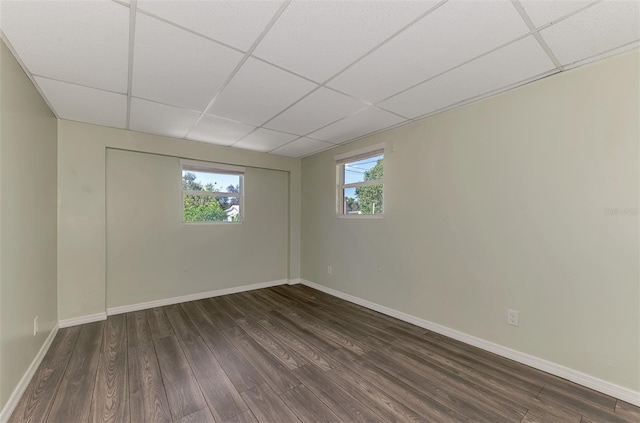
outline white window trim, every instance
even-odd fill
[[[347,163],[373,156],[377,153],[385,155],[386,146],[384,142],[344,153],[334,156],[336,167],[336,214],[338,218],[355,219],[382,219],[385,213],[379,214],[345,214],[343,210],[344,197],[344,189],[366,186],[377,185],[383,185],[383,203],[385,194],[384,187],[384,177],[380,179],[346,184],[344,182],[344,165]]]
[[[240,174],[244,174],[247,168],[238,166],[218,163],[210,162],[181,159],[180,162],[181,168],[189,170],[207,172],[228,173],[226,174],[235,173]]]
[[[181,182],[181,192],[180,211],[183,225],[238,225],[243,223],[245,218],[244,201],[244,176],[246,168],[238,166],[211,162],[182,159],[180,161],[180,182],[181,180],[183,171],[188,171],[212,173],[238,175],[241,189],[239,193],[196,191],[183,191]],[[197,195],[203,197],[230,197],[239,198],[240,208],[239,221],[235,222],[229,221],[211,221],[189,222],[184,221],[184,208],[183,197],[185,193],[189,195]]]

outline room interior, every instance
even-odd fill
[[[159,383],[164,384],[165,421],[409,421],[639,421],[640,394],[640,3],[636,1],[186,1],[109,0],[52,2],[0,1],[0,421],[75,421],[75,411],[87,421],[135,421],[134,400],[106,402],[96,396],[110,340],[129,343],[123,370],[127,398],[134,398],[132,352],[151,346]],[[184,174],[192,170],[239,176],[239,191],[186,192]],[[188,195],[226,200],[220,222],[187,222],[184,215]],[[204,396],[179,412],[170,390],[174,380],[190,380]],[[218,342],[266,383],[246,384],[247,375],[234,377]],[[384,202],[348,204],[346,193],[373,186],[383,188]],[[90,384],[91,389],[77,392],[77,406],[67,408],[61,386],[74,386],[74,376]],[[353,164],[384,156],[384,178],[368,180],[374,161],[364,171]],[[287,377],[270,383],[259,363],[269,356]],[[55,385],[50,398],[36,401],[44,373]],[[228,388],[226,409],[205,391]],[[96,417],[97,406],[114,406],[116,415]],[[327,393],[328,386],[351,400],[351,408]],[[507,401],[511,384],[521,399]],[[57,360],[65,365],[47,372],[46,365]],[[76,372],[69,363],[90,363]],[[233,203],[241,214],[227,217]]]

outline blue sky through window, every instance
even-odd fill
[[[190,171],[183,171],[182,173],[183,177],[187,173],[192,173],[196,175],[196,182],[197,182],[203,185],[203,187],[210,183],[215,185],[218,191],[226,192],[229,185],[235,186],[239,184],[240,175],[234,175],[213,173]]]
[[[364,181],[364,175],[366,171],[371,169],[377,164],[378,160],[383,158],[383,154],[376,156],[345,164],[344,169],[344,183],[346,184],[360,182]]]

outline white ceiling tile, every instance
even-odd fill
[[[43,78],[35,77],[36,82],[59,118],[105,126],[120,128],[126,128],[127,97],[123,94],[119,94]]]
[[[2,29],[15,50],[31,73],[47,77],[101,89],[126,93],[128,72],[129,8],[114,2],[104,0],[87,2],[73,1],[2,1]]]
[[[187,138],[191,140],[211,143],[220,145],[229,146],[255,129],[253,126],[210,115],[205,115],[198,123],[188,134]]]
[[[579,61],[565,67],[564,69],[567,70],[571,69],[591,63],[593,63],[617,55],[623,54],[629,52],[633,50],[640,50],[640,40],[632,43],[626,44],[619,48],[607,51],[607,52],[599,55],[590,57],[586,59]]]
[[[136,131],[143,132],[177,138],[183,138],[192,125],[196,122],[199,114],[195,112],[148,101],[141,99],[131,98],[130,123],[130,129]]]
[[[153,18],[137,13],[136,22],[132,90],[132,95],[190,109],[202,111],[230,75],[232,71],[243,57],[241,53]]]
[[[246,51],[263,31],[270,20],[278,10],[283,2],[279,1],[191,1],[177,1],[139,0],[137,4],[139,8],[162,18],[221,42]]]
[[[566,16],[594,2],[594,0],[520,0],[520,1],[526,13],[537,28]]]
[[[310,91],[318,85],[253,58],[249,58],[228,85],[218,97],[210,110],[213,114],[259,126]]]
[[[275,150],[270,152],[274,154],[295,157],[300,157],[320,151],[335,146],[332,144],[307,138],[300,138]]]
[[[331,81],[328,85],[342,91],[371,102],[378,102],[396,93],[499,46],[529,32],[529,29],[509,0],[498,1],[455,1],[446,3]]]
[[[441,109],[470,98],[496,90],[538,75],[555,67],[533,36],[529,36],[521,40],[415,87],[382,103],[382,107],[411,118],[418,117]]]
[[[397,124],[405,120],[396,115],[374,107],[370,107],[366,109],[317,131],[309,135],[310,137],[335,143],[341,143]]]
[[[436,4],[436,1],[295,1],[290,4],[255,50],[255,55],[319,82],[324,81],[345,67]]]
[[[261,127],[235,144],[234,147],[264,152],[270,151],[289,142],[298,137],[298,136],[270,130],[262,128]]]
[[[265,125],[268,128],[301,135],[306,135],[306,134],[366,107],[366,104],[352,98],[323,87],[303,99],[292,107]]]
[[[640,1],[604,1],[539,32],[562,64],[570,64],[579,60],[602,53],[621,46],[627,43],[640,39]]]

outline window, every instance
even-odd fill
[[[384,149],[381,145],[371,148],[350,153],[344,155],[336,156],[338,187],[337,195],[338,199],[338,215],[349,216],[374,215],[382,216],[383,212],[383,191]]]
[[[243,218],[243,190],[244,168],[219,164],[182,160],[182,179],[183,223],[214,222],[222,222],[241,223]]]

